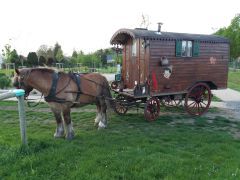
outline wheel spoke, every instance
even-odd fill
[[[196,102],[194,101],[190,104],[186,106],[191,107],[191,105],[192,105]]]
[[[201,102],[200,103],[201,108],[206,108],[207,105],[205,103]],[[206,106],[201,105],[204,104]]]
[[[152,121],[156,120],[159,115],[160,106],[159,103],[158,99],[157,99],[153,97],[151,98],[146,102],[145,107],[145,108],[144,112],[145,118],[147,121]]]
[[[203,103],[206,107],[207,105],[207,104],[203,102],[200,103]]]
[[[185,101],[185,108],[186,110],[189,114],[199,116],[206,112],[208,110],[211,100],[211,91],[209,87],[204,83],[198,83],[191,88],[186,96]],[[191,102],[192,101],[194,102]]]
[[[197,102],[197,109],[199,115],[200,113],[199,102],[198,104]]]

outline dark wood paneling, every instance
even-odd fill
[[[136,79],[141,83],[145,80],[150,76],[151,78],[152,71],[156,73],[158,84],[158,93],[172,93],[185,91],[193,84],[198,81],[207,81],[212,82],[219,88],[226,88],[227,86],[228,58],[229,60],[229,45],[226,43],[206,43],[200,42],[199,53],[199,57],[175,57],[175,41],[166,41],[154,40],[150,41],[150,45],[145,48],[141,46],[143,40],[137,40],[137,56],[134,61],[134,59],[131,55],[131,38],[124,47],[123,65],[123,69],[124,83],[126,86],[126,88],[134,88],[134,82]],[[164,67],[160,66],[160,61],[163,56],[167,57],[172,67],[172,73],[169,79],[168,79],[163,76],[164,72]],[[209,60],[212,57],[216,59],[215,64]],[[127,71],[130,79],[126,80]]]
[[[154,71],[157,75],[158,87],[158,92],[160,93],[184,91],[197,81],[207,81],[212,82],[219,88],[227,88],[227,79],[229,51],[229,44],[213,43],[200,43],[199,57],[175,57],[175,41],[151,41],[150,52],[150,61],[149,66],[150,71]],[[169,79],[164,77],[164,67],[159,66],[160,60],[162,56],[166,56],[169,60],[172,67],[172,73]],[[210,57],[216,58],[215,64],[210,62]]]

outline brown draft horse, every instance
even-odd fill
[[[34,89],[38,90],[44,95],[45,99],[48,103],[54,115],[56,120],[57,126],[54,136],[55,138],[64,137],[64,127],[66,131],[66,139],[71,140],[74,136],[74,132],[70,114],[71,106],[78,107],[88,104],[95,103],[97,107],[97,114],[95,120],[95,124],[99,129],[106,128],[107,124],[107,116],[106,112],[107,108],[107,105],[110,105],[111,94],[110,90],[109,85],[105,77],[97,73],[81,74],[79,77],[80,86],[77,85],[77,81],[73,79],[73,74],[69,74],[62,72],[57,72],[56,70],[48,68],[25,68],[21,69],[16,69],[15,72],[16,72],[13,80],[13,84],[16,88],[20,88],[25,90],[25,96],[28,96],[30,92]],[[57,83],[53,83],[53,78],[56,73],[58,78]],[[48,98],[50,94],[52,95],[50,99]],[[63,121],[63,119],[65,123],[65,127]]]

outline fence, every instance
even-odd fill
[[[240,69],[240,61],[239,60],[235,60],[233,61],[229,61],[228,67],[233,70],[235,70]]]
[[[15,90],[5,91],[1,91],[4,92],[0,94],[0,101],[6,99],[14,97],[17,97],[18,101],[19,118],[20,122],[20,126],[21,140],[23,145],[27,145],[26,127],[26,120],[24,104],[24,97],[25,91],[21,89],[17,89]]]

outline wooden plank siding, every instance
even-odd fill
[[[123,60],[122,75],[124,86],[124,88],[133,89],[135,80],[140,84],[145,83],[149,78],[151,81],[152,75],[156,74],[157,84],[157,89],[153,92],[160,95],[173,94],[183,92],[187,92],[188,89],[197,82],[207,82],[211,89],[220,89],[227,88],[227,83],[229,52],[229,39],[215,35],[187,34],[189,33],[158,32],[141,28],[137,28],[135,29],[121,29],[114,33],[111,39],[111,44],[119,44],[123,45]],[[181,48],[180,43],[178,43],[178,57],[176,57],[176,42],[180,42],[183,40],[192,41],[192,46],[194,57],[179,57]],[[167,67],[160,64],[162,57],[166,57],[169,61],[168,69],[172,69],[170,77],[164,77],[164,73]],[[133,40],[136,40],[136,56],[132,56],[132,46]]]
[[[227,78],[229,51],[229,45],[226,43],[206,43],[200,42],[199,55],[198,57],[176,57],[175,52],[175,40],[167,41],[152,40],[150,43],[150,57],[149,72],[155,72],[157,77],[158,85],[158,93],[163,93],[178,92],[184,91],[191,87],[195,83],[200,81],[211,82],[217,86],[217,89],[226,88],[227,86]],[[172,73],[169,79],[168,79],[163,76],[164,72],[164,67],[160,66],[160,61],[162,56],[166,56],[170,63],[169,63],[172,67]],[[210,60],[211,57],[216,59],[216,64],[211,63]]]

